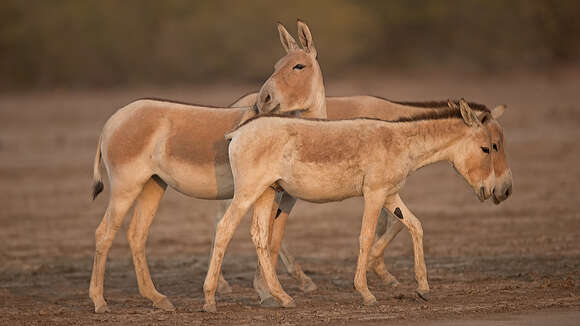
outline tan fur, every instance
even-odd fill
[[[395,102],[372,96],[351,96],[349,97],[327,97],[327,104],[328,119],[335,120],[365,117],[386,120],[397,120],[401,118],[411,118],[429,113],[435,113],[449,108],[447,101],[414,102]],[[493,199],[496,204],[507,198],[506,191],[511,192],[512,179],[503,144],[503,131],[497,119],[504,113],[506,107],[502,105],[491,110],[492,119],[487,120],[485,124],[491,135],[492,144],[496,144],[497,151],[490,149],[496,178],[496,184],[494,188]],[[316,289],[316,285],[312,281],[303,271],[279,236],[283,231],[285,223],[295,201],[292,197],[286,194],[282,197],[280,205],[289,205],[288,211],[284,211],[274,222],[272,248],[280,247],[280,257],[289,273],[300,282],[301,289],[306,290]],[[384,251],[393,238],[399,233],[403,226],[394,216],[383,211],[379,221],[385,220],[389,227],[381,232],[377,231],[377,238],[374,244],[371,253],[369,268],[373,269],[386,285],[395,286],[399,283],[386,269],[383,256]],[[266,291],[259,274],[253,284],[258,284],[255,288],[263,301],[267,301],[272,296]],[[231,105],[234,107],[244,106],[256,100],[257,93],[244,95]],[[220,203],[220,208],[216,215],[216,220],[220,220],[229,205],[229,201]],[[470,107],[476,108],[477,112],[489,112],[485,106],[475,103],[469,103]],[[418,290],[422,296],[426,297],[428,290],[428,286]],[[277,253],[272,252],[272,257],[274,265],[277,261]],[[418,269],[426,269],[423,265]]]
[[[217,228],[213,255],[204,286],[206,302],[204,309],[215,312],[215,292],[220,271],[222,257],[234,231],[247,209],[262,196],[272,183],[277,183],[293,197],[315,202],[336,201],[355,196],[363,196],[366,200],[360,239],[360,251],[354,285],[363,297],[365,305],[377,302],[366,286],[366,271],[369,253],[375,230],[377,219],[383,205],[387,208],[393,203],[398,203],[396,198],[408,174],[421,167],[442,160],[449,160],[473,188],[480,199],[490,198],[495,180],[490,155],[481,152],[481,146],[490,146],[489,131],[478,122],[471,119],[474,115],[463,100],[461,104],[463,119],[453,118],[429,119],[409,122],[395,123],[365,119],[338,121],[317,121],[283,117],[263,117],[246,124],[228,135],[232,138],[229,152],[235,183],[235,192],[233,200]],[[268,240],[268,233],[262,230],[271,218],[269,207],[260,214],[255,214],[253,224],[260,225],[259,240],[254,238],[265,283],[272,295],[284,306],[294,305],[292,299],[282,290],[273,269],[272,258],[267,251],[260,250]],[[416,266],[424,266],[421,223],[406,209],[407,216],[402,220],[413,236]],[[338,145],[330,149],[337,161],[309,160],[330,143]],[[417,268],[419,288],[426,290],[426,269]]]
[[[227,199],[233,196],[233,178],[229,162],[228,149],[224,134],[243,121],[255,115],[255,108],[214,108],[155,100],[138,100],[117,111],[106,123],[101,134],[94,164],[94,197],[102,190],[102,182],[99,168],[101,163],[108,171],[111,190],[110,201],[103,219],[95,233],[96,247],[89,292],[97,313],[105,312],[108,308],[103,296],[103,284],[107,255],[115,235],[131,205],[135,202],[135,212],[128,235],[131,246],[140,293],[151,300],[155,306],[167,310],[175,310],[167,298],[156,290],[151,280],[144,253],[144,248],[149,228],[167,185],[189,196],[206,199]],[[324,88],[321,71],[311,48],[303,49],[296,48],[286,54],[276,66],[274,72],[263,86],[257,101],[250,104],[265,110],[271,105],[281,112],[301,111],[325,116]],[[299,71],[287,67],[296,62],[306,62],[309,68]],[[303,23],[298,22],[299,29],[307,28]],[[286,30],[279,24],[279,30]]]

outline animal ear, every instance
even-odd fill
[[[488,121],[493,118],[492,114],[488,112],[483,112],[478,115],[478,120],[479,120],[481,124],[485,124]]]
[[[466,101],[462,98],[459,102],[460,109],[461,115],[466,125],[471,126],[476,126],[481,125],[481,123],[477,116],[471,109]]]
[[[317,56],[317,52],[315,47],[311,33],[306,23],[305,23],[299,19],[297,21],[299,40],[301,44],[305,51],[315,57]]]
[[[458,108],[457,104],[450,99],[448,99],[448,107],[452,109],[458,109]]]
[[[507,107],[506,105],[498,105],[500,106],[496,106],[491,112],[492,117],[495,119],[497,119],[503,115]]]
[[[286,52],[287,52],[298,49],[298,45],[295,40],[287,31],[283,25],[279,22],[278,22],[277,26],[279,33],[281,43]]]

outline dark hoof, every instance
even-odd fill
[[[274,308],[278,308],[281,307],[281,306],[275,298],[270,296],[262,300],[261,299],[260,305],[264,307]]]
[[[426,301],[428,301],[430,297],[429,290],[416,290],[417,295],[422,299]]]
[[[165,297],[158,302],[153,304],[154,306],[155,307],[163,310],[169,312],[174,312],[176,309],[172,303]]]
[[[204,304],[203,308],[202,308],[204,312],[212,313],[216,313],[217,311],[216,305],[215,303],[211,304],[206,304],[208,303]]]

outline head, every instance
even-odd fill
[[[495,184],[495,177],[491,151],[493,151],[490,133],[483,123],[486,119],[491,119],[490,112],[482,112],[478,114],[471,110],[467,102],[463,98],[459,102],[459,108],[463,121],[467,127],[465,136],[455,145],[451,160],[456,170],[461,174],[474,190],[479,200],[484,201],[492,196]],[[453,108],[458,108],[451,100],[448,105]]]
[[[482,121],[485,127],[489,130],[491,138],[491,154],[495,176],[495,185],[492,194],[493,203],[498,204],[507,199],[512,193],[512,174],[507,162],[505,150],[505,145],[502,128],[498,121],[499,117],[501,117],[506,110],[506,106],[500,105],[491,110],[490,117]]]
[[[256,105],[261,113],[279,113],[300,112],[301,116],[326,118],[326,103],[322,73],[317,61],[317,52],[308,26],[304,22],[297,20],[300,47],[293,37],[289,34],[282,24],[278,23],[278,29],[282,45],[287,54],[275,64],[273,73],[264,84],[259,92]]]

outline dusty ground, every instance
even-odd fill
[[[424,223],[426,256],[433,298],[425,303],[413,295],[412,248],[405,230],[387,252],[387,264],[402,283],[400,290],[385,288],[374,275],[369,274],[369,283],[380,305],[366,308],[352,286],[362,208],[360,198],[322,206],[300,202],[288,223],[287,241],[306,271],[320,287],[315,293],[301,294],[295,282],[282,272],[281,280],[299,307],[290,310],[260,308],[251,286],[256,259],[249,236],[248,218],[240,227],[227,255],[223,272],[233,285],[234,293],[219,298],[217,314],[202,313],[202,285],[206,270],[215,203],[185,197],[170,190],[163,201],[148,242],[148,254],[154,282],[177,306],[176,314],[156,311],[139,294],[124,231],[119,233],[110,253],[104,291],[112,312],[104,315],[93,314],[88,289],[94,245],[94,230],[104,213],[108,191],[94,202],[89,201],[92,162],[100,128],[115,109],[138,97],[150,96],[226,106],[242,93],[258,88],[252,85],[109,91],[62,91],[0,95],[0,324],[229,324],[378,324],[388,320],[398,324],[471,324],[503,321],[557,321],[562,324],[578,321],[580,308],[580,219],[578,195],[580,176],[580,109],[579,98],[580,73],[576,71],[541,77],[525,75],[486,79],[441,74],[403,78],[357,78],[341,81],[327,81],[328,95],[374,94],[396,99],[444,99],[458,96],[492,105],[506,103],[510,109],[502,119],[507,140],[508,156],[514,177],[514,196],[500,206],[479,203],[465,183],[445,163],[425,168],[411,177],[402,196]]]

